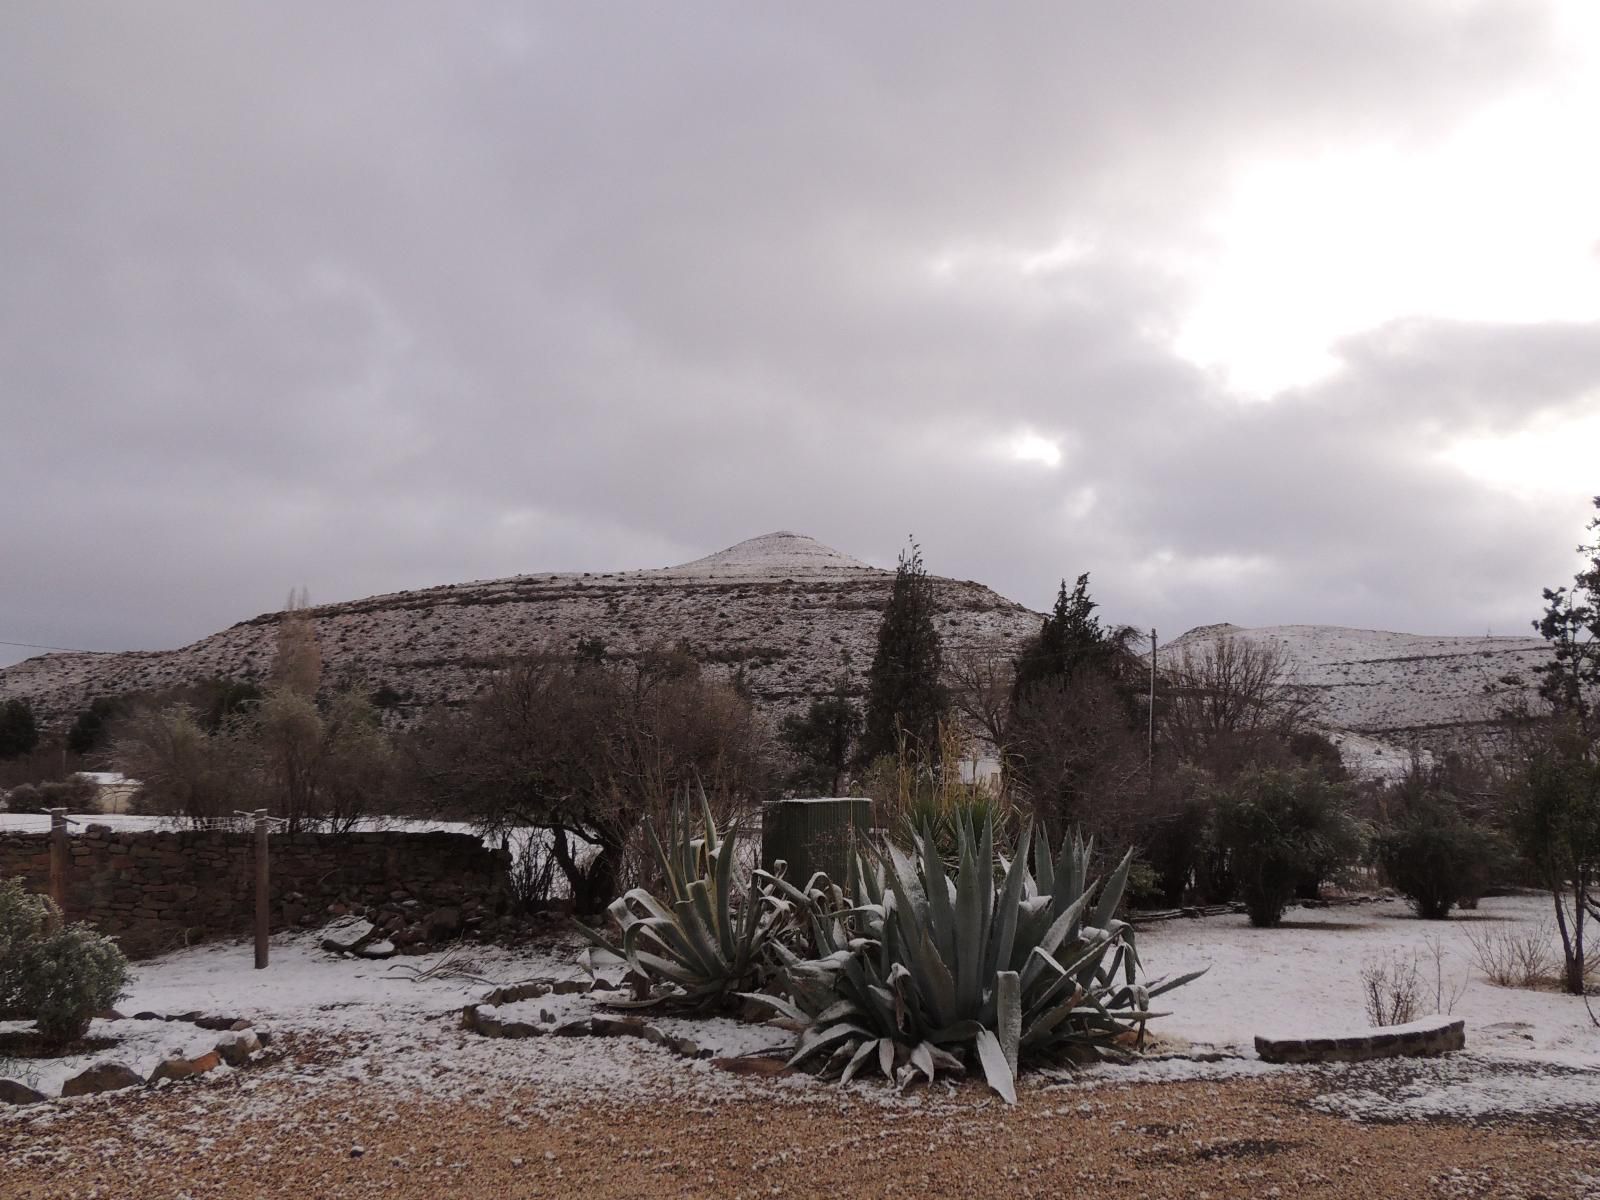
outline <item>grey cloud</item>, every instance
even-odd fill
[[[1264,409],[1245,409],[1165,347],[1187,287],[1145,249],[1203,245],[1205,214],[1239,160],[1368,136],[1425,142],[1490,94],[1537,76],[1551,48],[1537,4],[1258,3],[1220,5],[810,6],[754,12],[743,4],[647,7],[346,4],[302,8],[13,4],[0,17],[0,472],[27,516],[0,531],[0,638],[113,647],[176,644],[268,607],[301,582],[321,599],[525,570],[663,565],[775,527],[797,528],[885,565],[914,530],[934,567],[1043,606],[1059,576],[1088,568],[1111,615],[1147,622],[1327,620],[1463,631],[1518,611],[1572,542],[1547,510],[1521,510],[1425,460],[1426,437],[1449,421],[1511,430],[1534,406],[1576,406],[1599,377],[1592,328],[1403,325],[1351,339],[1337,380]],[[1003,462],[984,443],[1026,427],[1064,441],[1060,469]],[[1028,280],[984,257],[1040,250],[1068,236],[1086,253]],[[969,250],[973,260],[944,282],[930,272],[935,256]],[[1164,582],[1152,557],[1167,549],[1182,561]],[[1259,562],[1241,577],[1202,564]]]

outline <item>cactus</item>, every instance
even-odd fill
[[[1102,887],[1086,881],[1093,844],[1067,838],[1054,858],[1044,837],[1034,840],[1031,825],[1023,829],[1014,859],[995,870],[993,818],[956,826],[957,870],[952,880],[927,828],[916,837],[913,859],[894,847],[857,853],[846,889],[815,879],[804,892],[778,878],[772,885],[808,911],[816,956],[806,959],[775,942],[772,948],[785,962],[784,995],[749,995],[801,1032],[791,1065],[819,1059],[846,1081],[873,1064],[902,1087],[921,1074],[931,1082],[938,1069],[963,1069],[962,1055],[975,1057],[992,1089],[1013,1103],[1018,1065],[1080,1048],[1099,1049],[1130,1033],[1142,1036],[1144,1023],[1162,1014],[1150,1011],[1151,1000],[1203,973],[1142,985],[1132,927],[1113,917],[1132,863],[1129,852]]]

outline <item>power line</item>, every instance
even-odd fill
[[[75,648],[11,641],[0,639],[0,646],[7,646],[76,653],[105,653],[104,651],[90,650],[82,648]]]

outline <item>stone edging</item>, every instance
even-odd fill
[[[246,1066],[271,1040],[271,1033],[258,1030],[247,1020],[190,1013],[174,1016],[142,1012],[134,1015],[133,1020],[160,1020],[193,1024],[198,1028],[223,1034],[212,1049],[190,1059],[177,1054],[164,1060],[146,1078],[112,1058],[96,1062],[63,1083],[60,1098],[89,1095],[198,1077],[225,1063],[234,1069]],[[14,1080],[0,1079],[0,1102],[16,1105],[43,1103],[56,1098],[37,1091]]]
[[[1258,1036],[1254,1039],[1257,1053],[1262,1060],[1273,1063],[1306,1063],[1349,1062],[1380,1058],[1410,1056],[1432,1056],[1461,1050],[1465,1047],[1464,1020],[1456,1019],[1430,1028],[1408,1029],[1401,1027],[1374,1030],[1369,1034],[1322,1038],[1275,1039]]]
[[[711,1058],[714,1051],[701,1047],[691,1039],[668,1034],[639,1016],[594,1014],[590,1016],[560,1021],[547,1010],[540,1010],[538,1021],[522,1021],[503,1018],[494,1011],[501,1006],[551,995],[585,993],[596,990],[615,990],[611,982],[597,978],[593,982],[578,980],[538,980],[495,988],[481,1002],[467,1005],[462,1011],[462,1027],[481,1036],[495,1038],[521,1039],[544,1036],[636,1036],[688,1058]]]

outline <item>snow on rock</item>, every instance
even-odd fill
[[[808,536],[787,531],[778,531],[745,540],[725,549],[681,565],[664,569],[659,573],[670,575],[711,575],[758,579],[776,579],[801,576],[816,577],[842,572],[877,572],[881,570],[827,546]]]
[[[86,1037],[91,1042],[106,1040],[115,1044],[60,1058],[26,1058],[0,1059],[0,1076],[11,1078],[49,1097],[59,1096],[67,1081],[100,1064],[117,1063],[129,1069],[144,1081],[165,1060],[172,1057],[196,1058],[214,1049],[220,1036],[185,1022],[126,1019],[108,1020],[94,1019]],[[0,1022],[0,1032],[24,1031],[32,1027],[28,1021]]]

